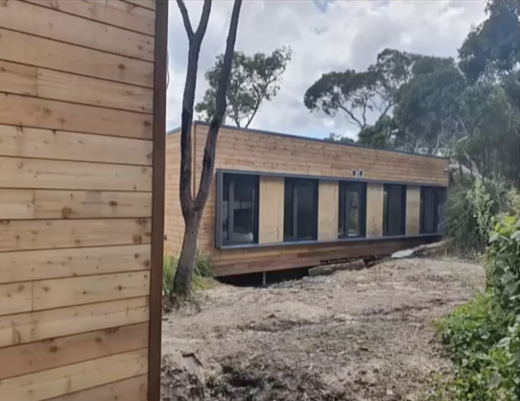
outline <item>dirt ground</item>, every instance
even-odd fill
[[[403,259],[389,261],[366,270],[337,273],[331,276],[309,278],[276,284],[266,288],[240,288],[222,285],[198,294],[196,304],[170,313],[163,318],[163,401],[257,401],[418,400],[432,374],[449,371],[450,364],[435,336],[432,322],[469,298],[484,285],[484,271],[476,264],[446,259]]]

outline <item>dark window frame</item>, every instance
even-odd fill
[[[383,189],[383,236],[388,237],[401,236],[406,235],[406,215],[407,193],[407,186],[398,184],[384,184]],[[400,187],[402,191],[401,212],[401,216],[400,223],[401,227],[398,233],[393,233],[389,232],[390,220],[390,214],[388,209],[389,207],[389,203],[386,194],[391,192],[390,190],[396,187]]]
[[[259,176],[252,174],[243,174],[223,173],[217,174],[216,187],[216,197],[217,195],[216,210],[215,245],[217,248],[242,245],[249,245],[253,246],[258,244],[259,230]],[[237,180],[246,180],[251,178],[254,189],[254,192],[252,201],[253,215],[252,228],[253,240],[248,242],[234,241],[229,239],[233,233],[234,221],[234,212],[233,208],[234,202],[235,192],[234,188]],[[227,205],[228,209],[227,214],[227,238],[225,238],[223,225],[225,221],[222,209],[224,206],[225,192],[227,188],[227,196],[228,200]],[[225,181],[229,179],[229,185],[226,189]],[[233,177],[237,177],[235,181],[232,180]]]
[[[361,238],[366,237],[366,222],[367,200],[367,184],[363,182],[338,182],[338,203],[339,201],[338,210],[338,238]],[[348,191],[354,189],[359,193],[359,203],[360,201],[358,218],[359,234],[355,235],[348,235],[348,228],[345,230],[348,225],[348,213],[346,205],[346,195]]]
[[[285,177],[284,180],[284,210],[283,233],[283,243],[292,242],[318,240],[318,218],[319,186],[319,180],[315,179],[308,179]],[[298,196],[298,184],[304,182],[311,183],[314,189],[313,198],[313,216],[312,236],[310,239],[307,237],[299,237],[294,233],[298,233],[298,210],[297,206]],[[288,184],[292,187],[292,235],[287,235],[287,228],[286,226],[287,222],[286,197]]]
[[[427,186],[421,186],[420,189],[420,234],[435,234],[442,233],[443,215],[443,208],[445,201],[445,189],[443,188]],[[425,216],[426,212],[425,203],[424,199],[427,194],[427,190],[433,192],[434,198],[434,224],[437,228],[432,231],[426,230],[425,226],[426,222]]]

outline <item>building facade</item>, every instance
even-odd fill
[[[218,139],[215,174],[199,231],[198,248],[213,259],[216,276],[225,276],[309,267],[359,257],[382,256],[398,250],[433,241],[441,237],[448,180],[448,160],[443,158],[369,148],[351,144],[335,143],[290,135],[225,126],[221,128]],[[165,249],[173,254],[181,249],[184,229],[179,197],[180,131],[172,131],[167,137],[166,152]],[[208,127],[205,123],[195,122],[192,129],[193,153],[193,191],[197,191]]]

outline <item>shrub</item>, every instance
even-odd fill
[[[192,284],[193,290],[200,290],[208,287],[210,282],[214,275],[213,272],[213,266],[209,256],[197,250],[195,262],[195,267]],[[164,255],[163,262],[163,293],[169,297],[173,296],[174,290],[174,280],[178,265],[179,259],[179,254],[174,255]]]
[[[520,395],[520,216],[503,218],[490,237],[486,263],[487,283],[487,291],[467,303],[456,308],[454,312],[439,321],[438,331],[457,368],[455,378],[448,383],[437,387],[430,395],[430,400],[435,401],[473,400],[478,401],[519,401]]]

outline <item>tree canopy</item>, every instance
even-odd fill
[[[233,122],[236,126],[245,128],[249,127],[264,101],[270,101],[276,96],[280,88],[283,74],[292,56],[291,48],[282,47],[274,50],[271,54],[259,53],[249,56],[241,52],[234,52],[230,81],[227,93],[227,105],[225,117]],[[223,55],[219,55],[214,64],[205,74],[208,87],[201,102],[196,105],[195,109],[205,121],[209,121],[215,113],[215,96],[223,64]]]
[[[471,29],[459,50],[458,59],[409,53],[393,49],[385,49],[378,54],[375,62],[364,71],[345,70],[326,72],[304,94],[304,104],[310,112],[321,112],[330,117],[341,115],[358,130],[358,143],[383,148],[446,156],[484,177],[499,175],[520,187],[520,45],[519,1],[515,0],[488,0],[486,8],[487,19]]]

